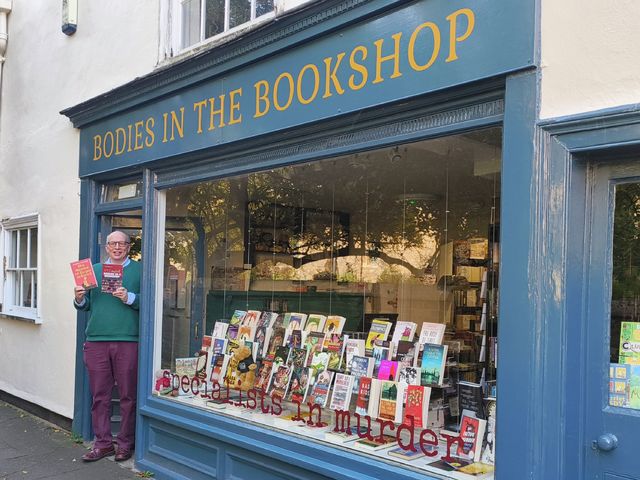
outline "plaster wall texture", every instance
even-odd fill
[[[623,105],[640,103],[640,65],[637,48],[640,43],[640,2],[633,0],[621,0],[614,2],[605,2],[594,0],[541,0],[541,95],[540,118],[550,118],[615,107]]]
[[[38,1],[13,2],[13,9],[8,18],[9,39],[2,79],[0,106],[0,219],[34,213],[40,214],[41,283],[38,287],[40,325],[0,315],[0,389],[37,404],[66,417],[73,417],[75,358],[76,314],[72,304],[73,281],[68,263],[78,258],[80,204],[78,170],[79,134],[67,118],[59,114],[61,110],[107,91],[151,71],[158,62],[158,2],[150,0],[123,3],[115,0],[95,2],[79,2],[78,31],[70,37],[61,33],[61,2]]]

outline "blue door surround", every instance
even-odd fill
[[[602,343],[608,343],[608,317],[589,315],[592,302],[611,302],[601,290],[597,300],[589,296],[589,275],[594,275],[588,259],[591,235],[599,237],[597,245],[607,250],[600,255],[611,257],[611,245],[602,239],[608,235],[608,218],[601,218],[607,206],[599,205],[595,213],[590,205],[593,180],[589,172],[589,162],[617,163],[624,160],[637,162],[637,153],[640,146],[640,116],[638,104],[541,122],[538,134],[538,154],[533,192],[536,232],[532,242],[530,295],[538,349],[533,402],[538,411],[534,423],[537,433],[532,455],[539,460],[534,466],[532,478],[592,478],[603,473],[588,469],[592,459],[591,441],[601,433],[594,425],[601,424],[606,402],[605,397],[587,398],[585,392],[608,379],[608,363],[601,362],[599,369],[588,368],[587,353],[604,349]],[[607,271],[601,270],[598,275],[601,289],[608,290],[611,280],[606,278]],[[593,214],[600,215],[593,227],[601,229],[589,235]],[[608,306],[599,304],[599,312],[607,311]],[[639,170],[634,166],[626,175],[632,175]],[[638,423],[638,416],[631,414],[630,420]],[[598,336],[588,331],[595,329],[603,334]]]
[[[136,454],[137,467],[154,471],[157,478],[372,478],[423,479],[426,475],[368,459],[219,416],[210,415],[152,397],[151,390],[155,305],[155,244],[158,234],[157,214],[160,198],[157,188],[282,164],[307,160],[500,124],[504,127],[502,197],[502,290],[500,304],[499,394],[498,411],[499,438],[519,438],[521,442],[497,440],[498,480],[521,478],[561,478],[556,475],[536,476],[541,468],[539,460],[550,425],[541,421],[543,372],[549,353],[543,349],[544,339],[540,336],[542,297],[531,303],[532,293],[539,287],[532,273],[537,265],[538,211],[533,204],[544,185],[537,185],[539,172],[535,156],[537,100],[534,35],[535,13],[533,0],[515,0],[499,4],[485,0],[473,2],[416,1],[348,0],[340,2],[318,2],[309,8],[310,18],[287,18],[266,31],[267,39],[251,37],[191,58],[63,112],[82,130],[81,171],[82,176],[81,255],[95,257],[96,215],[121,206],[98,205],[98,181],[135,172],[143,174],[143,257],[143,295],[141,306],[138,436]],[[219,92],[218,80],[264,58],[295,52],[296,45],[312,45],[305,52],[315,53],[312,47],[320,38],[361,23],[365,31],[392,33],[393,22],[403,23],[407,12],[425,13],[424,19],[445,18],[449,11],[469,7],[478,8],[477,22],[491,17],[501,25],[479,26],[477,32],[489,32],[486,43],[473,46],[474,55],[457,65],[443,61],[434,67],[435,84],[416,78],[410,84],[411,101],[392,95],[380,104],[371,98],[360,105],[355,99],[345,100],[353,111],[349,114],[329,105],[318,119],[292,110],[294,125],[277,124],[282,130],[265,132],[247,127],[248,138],[238,143],[233,135],[202,145],[200,140],[138,156],[93,163],[90,141],[99,134],[133,124],[144,105],[153,107],[144,113],[160,120],[167,104],[176,112],[183,103],[183,93],[199,95],[198,87],[207,84]],[[74,430],[90,437],[90,418],[86,378],[80,357],[77,363],[77,386]],[[260,73],[272,76],[280,72],[275,64]],[[339,40],[318,45],[330,49],[342,45]],[[78,341],[81,346],[84,317],[80,315]],[[390,82],[385,95],[397,90]],[[367,21],[380,28],[366,28]]]

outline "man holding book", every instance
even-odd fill
[[[139,300],[141,264],[129,258],[130,237],[122,231],[113,231],[107,238],[106,251],[109,257],[106,262],[93,265],[98,286],[89,290],[82,286],[76,286],[74,302],[76,309],[89,312],[83,354],[84,362],[88,371],[92,402],[92,425],[95,435],[94,447],[81,458],[85,461],[95,461],[115,454],[115,461],[123,461],[131,458],[134,447],[138,358]],[[117,449],[114,448],[111,430],[111,399],[113,384],[117,383],[120,398],[121,426],[116,439]]]

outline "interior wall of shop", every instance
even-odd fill
[[[3,70],[0,123],[0,219],[38,212],[41,220],[41,265],[40,304],[41,325],[0,315],[0,349],[3,367],[0,371],[0,390],[68,418],[73,417],[75,372],[76,314],[71,302],[73,282],[68,263],[78,258],[80,222],[80,186],[77,163],[79,134],[59,112],[63,109],[151,71],[157,62],[157,2],[150,0],[131,2],[124,9],[122,2],[108,0],[99,2],[79,2],[78,30],[72,37],[61,33],[61,2],[13,2],[13,9],[8,18],[9,41]],[[130,28],[132,18],[150,19]]]
[[[596,0],[541,0],[541,102],[540,117],[545,119],[636,103],[640,102],[640,65],[637,61],[637,46],[640,41],[640,30],[636,27],[640,21],[640,3],[634,0],[621,0],[614,2],[603,2]]]

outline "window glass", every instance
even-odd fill
[[[201,0],[182,0],[180,4],[181,8],[182,27],[181,34],[182,32],[181,44],[184,46],[188,46],[197,43],[201,40]]]
[[[611,359],[609,385],[609,405],[640,410],[640,314],[638,310],[640,296],[640,183],[631,183],[616,186],[613,246],[613,267],[611,315]]]
[[[32,226],[28,225],[24,227],[9,228],[5,234],[5,256],[7,257],[6,280],[4,284],[4,302],[2,302],[2,312],[7,314],[35,319],[37,303],[37,279],[38,237],[37,218],[34,218]],[[11,225],[15,220],[9,219],[7,224]],[[20,219],[20,224],[30,223]]]
[[[230,0],[230,17],[229,28],[233,28],[237,26],[245,23],[251,20],[251,0]]]
[[[136,198],[140,198],[142,195],[142,180],[136,180],[134,181],[125,181],[112,183],[103,185],[101,199],[102,202],[109,202]]]
[[[274,10],[274,4],[273,0],[256,0],[256,17],[258,17]]]
[[[205,38],[209,38],[225,31],[225,19],[224,0],[206,0],[206,7]]]
[[[169,401],[180,401],[216,415],[228,415],[332,444],[408,468],[443,475],[493,471],[495,422],[500,185],[502,129],[494,128],[168,189],[166,193],[162,313],[162,340],[159,370],[167,378],[156,378],[156,393]],[[353,428],[366,427],[362,438],[341,432],[344,421]],[[222,397],[228,384],[233,405]],[[409,455],[399,445],[417,446]]]

